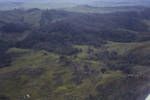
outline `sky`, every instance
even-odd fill
[[[1,1],[16,1],[21,2],[19,1],[28,2],[26,1],[31,2],[31,1],[42,2],[55,2],[53,1],[60,2],[86,2],[97,1],[101,1],[112,2],[110,1],[115,2],[121,2],[119,1],[126,2],[133,2],[146,1],[150,1],[150,0],[0,0]]]
[[[118,2],[125,2],[131,4],[135,4],[133,3],[138,4],[144,4],[142,3],[148,4],[146,3],[150,4],[150,0],[0,0],[0,2],[29,2],[27,3],[34,2],[38,2],[42,3],[46,2],[55,3],[67,3],[82,4],[94,4],[98,3],[99,6],[100,3],[104,3],[105,2],[106,4],[108,1],[110,5],[112,2],[112,5],[115,1],[115,3]]]
[[[44,6],[41,7],[61,8],[64,8],[71,7],[79,5],[87,5],[97,7],[107,7],[124,6],[144,6],[149,7],[150,5],[150,0],[0,0],[0,9],[5,9],[13,7],[12,8],[16,7],[14,8],[18,8],[35,7],[33,8],[39,7],[40,9],[42,2]],[[24,2],[20,4],[24,4],[22,5],[15,5],[19,3],[11,3],[14,2]]]
[[[75,1],[80,2],[84,2],[82,1],[86,2],[84,1],[90,1],[88,0],[0,0],[1,1],[15,1],[22,2],[20,1],[27,2],[32,2],[30,1],[34,2],[32,1],[39,2],[55,2],[53,1],[60,2],[68,2],[73,1],[77,2]],[[89,0],[91,1],[93,1],[93,0]]]

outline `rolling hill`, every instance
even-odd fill
[[[150,71],[149,65],[150,65],[150,16],[150,8],[142,7],[142,9],[138,10],[142,6],[135,8],[127,8],[130,10],[124,11],[124,6],[121,11],[105,13],[93,12],[95,13],[89,13],[86,9],[100,9],[99,7],[81,6],[85,9],[84,13],[81,11],[66,11],[62,9],[52,10],[42,10],[37,8],[25,10],[21,9],[17,9],[5,11],[0,11],[0,84],[0,100],[144,100],[150,92],[150,79],[149,75]],[[102,8],[108,10],[111,8]],[[112,9],[118,9],[117,7]],[[79,5],[78,8],[80,10]]]

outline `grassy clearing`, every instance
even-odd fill
[[[150,45],[150,44],[149,40],[148,42],[142,42],[138,43],[140,42],[130,43],[125,43],[111,42],[107,42],[109,43],[105,45],[105,49],[106,47],[108,51],[117,51],[118,54],[122,55],[129,52],[130,51],[138,47],[145,46],[143,45],[148,46]]]

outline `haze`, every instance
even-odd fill
[[[148,7],[150,4],[150,0],[54,0],[56,1],[52,0],[31,0],[33,1],[29,0],[0,0],[0,10],[7,10],[17,8],[24,8],[26,9],[33,8],[48,9],[46,8],[50,9],[67,8],[76,6],[81,5],[89,5],[95,7],[107,7],[124,6],[144,6]]]
[[[139,3],[146,2],[150,2],[150,0],[60,0],[56,1],[52,0],[31,0],[33,1],[29,0],[0,0],[0,2],[63,2],[76,3],[83,3],[96,2],[127,2],[132,3],[130,2],[138,3],[141,2]]]

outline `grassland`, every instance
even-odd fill
[[[109,87],[110,84],[115,81],[121,82],[123,80],[127,77],[126,74],[122,73],[121,71],[117,71],[109,70],[105,73],[98,72],[100,73],[98,74],[89,74],[90,76],[86,77],[88,76],[83,75],[84,71],[84,66],[88,64],[89,67],[90,65],[90,70],[100,71],[105,65],[104,65],[103,61],[95,60],[90,59],[92,60],[87,59],[89,55],[88,50],[89,48],[94,52],[102,51],[104,48],[110,51],[116,51],[121,55],[142,45],[142,43],[136,43],[136,47],[134,42],[130,44],[124,43],[118,43],[108,42],[110,43],[104,46],[106,47],[101,47],[97,48],[91,47],[84,45],[76,45],[75,47],[81,50],[76,56],[68,56],[69,60],[74,64],[70,65],[64,64],[62,65],[60,62],[60,56],[62,55],[59,55],[49,52],[43,50],[39,51],[17,48],[12,48],[8,50],[9,54],[13,55],[13,61],[11,65],[12,66],[1,68],[0,71],[0,78],[1,88],[0,95],[10,98],[13,100],[23,99],[27,99],[27,95],[30,95],[30,100],[48,100],[54,98],[56,99],[54,100],[66,100],[66,98],[75,98],[78,100],[82,100],[91,95],[95,96],[99,95],[97,89],[99,86],[104,87]],[[73,78],[78,76],[79,79],[79,76],[83,77],[80,84],[76,84],[73,80]],[[72,67],[75,63],[78,71],[77,73],[73,71]],[[139,69],[139,71],[141,67],[135,67]],[[143,72],[145,71],[144,69]]]

